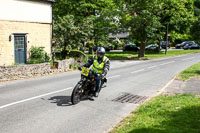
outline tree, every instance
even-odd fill
[[[157,38],[162,35],[156,33],[162,25],[161,24],[159,20],[160,20],[160,17],[153,14],[156,12],[160,9],[158,1],[154,0],[150,2],[147,0],[136,0],[133,2],[128,1],[127,5],[125,9],[123,9],[125,12],[124,16],[121,18],[121,22],[125,25],[127,29],[130,29],[130,37],[135,39],[136,40],[140,43],[140,50],[138,54],[138,57],[144,57],[145,51],[145,46],[148,40]]]
[[[193,39],[199,43],[200,43],[200,0],[195,0],[194,3],[194,12],[195,16],[197,19],[198,20],[194,23],[192,29],[191,27],[191,32]]]
[[[93,29],[92,25],[94,17],[89,17],[85,18],[79,22],[80,23],[76,25],[75,23],[74,16],[72,15],[65,15],[67,16],[60,17],[55,21],[54,28],[54,37],[56,38],[56,42],[61,44],[59,45],[63,47],[62,51],[63,50],[64,51],[67,49],[65,48],[71,49],[76,48],[82,46],[83,46],[84,43],[82,42],[86,42],[89,41],[90,36],[91,36],[93,32],[92,28]]]
[[[174,32],[183,34],[188,33],[192,25],[192,22],[195,20],[193,14],[193,0],[175,0],[171,1],[155,0],[138,0],[130,1],[132,0],[127,0],[126,4],[125,5],[124,15],[121,20],[122,24],[123,22],[123,26],[125,25],[127,29],[130,29],[131,37],[140,42],[140,52],[138,53],[138,57],[144,57],[145,51],[145,45],[147,41],[156,39],[159,40],[165,39],[165,37],[167,34],[167,27],[169,24],[169,31],[174,31]]]
[[[200,16],[200,0],[194,0],[194,12],[195,16],[198,16],[196,17]]]
[[[107,40],[110,29],[110,26],[112,26],[111,18],[112,14],[113,16],[112,11],[115,6],[114,5],[113,0],[81,0],[77,1],[71,0],[56,0],[56,4],[53,9],[54,16],[55,34],[54,34],[58,41],[63,42],[64,45],[76,47],[82,46],[86,44],[88,42],[94,42],[98,43],[98,41],[105,40]],[[60,28],[56,28],[57,27],[61,27],[62,26],[61,31]],[[72,21],[68,21],[67,18],[71,20]],[[66,32],[73,32],[71,33],[64,33]],[[62,38],[61,40],[57,38]],[[74,16],[72,17],[74,18],[70,17],[69,16]],[[94,40],[96,41],[91,41]]]
[[[183,37],[182,39],[189,39],[190,37],[190,28],[191,28],[193,23],[195,20],[193,12],[193,0],[175,0],[171,1],[163,1],[162,9],[160,15],[161,19],[160,23],[166,27],[164,27],[159,30],[165,32],[165,37],[167,36],[167,31],[166,33],[167,25],[168,23],[169,25],[169,32],[172,33],[170,37],[171,40],[174,41],[177,39],[181,39],[181,35]],[[165,39],[167,38],[163,38]]]

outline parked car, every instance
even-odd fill
[[[151,44],[145,47],[145,51],[147,51],[158,52],[160,48],[159,47],[157,44]]]
[[[191,49],[200,49],[200,46],[198,44],[192,43],[194,44],[186,44],[183,48],[184,50]]]
[[[176,50],[177,49],[180,49],[184,47],[185,45],[190,44],[195,44],[195,42],[193,41],[185,41],[180,44],[175,45]]]
[[[102,46],[104,47],[106,51],[108,51],[112,50],[112,45],[107,45],[109,46]]]
[[[133,43],[129,43],[125,45],[124,44],[123,51],[135,51],[136,52],[140,49]]]
[[[160,44],[161,48],[165,49],[166,48],[166,44],[167,44],[167,48],[170,48],[170,42],[168,41],[169,42],[165,41],[161,41]]]

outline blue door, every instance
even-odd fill
[[[15,63],[18,64],[25,64],[26,62],[26,50],[25,39],[25,35],[14,35],[14,41],[15,55]]]

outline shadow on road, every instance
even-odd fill
[[[71,96],[54,96],[50,98],[47,100],[51,100],[51,103],[56,103],[58,107],[59,106],[71,106],[72,105],[71,100]]]
[[[71,102],[71,96],[55,96],[51,97],[47,100],[51,100],[51,103],[54,103],[58,105],[56,106],[72,106],[73,104]],[[89,99],[87,98],[89,97],[85,96],[81,98],[81,101],[90,100],[91,101],[95,101],[93,99]]]

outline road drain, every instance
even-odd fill
[[[141,96],[128,93],[123,93],[123,94],[116,98],[112,100],[112,101],[124,103],[130,103],[139,104],[145,101],[148,97],[144,96]]]

